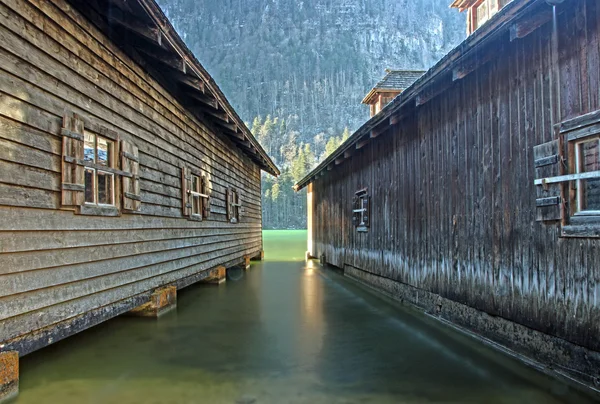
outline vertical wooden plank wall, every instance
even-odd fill
[[[215,267],[240,263],[245,255],[256,255],[262,249],[261,226],[260,169],[220,134],[211,133],[190,115],[146,73],[63,0],[0,0],[0,192],[0,342],[10,340],[82,315],[91,310],[106,307],[167,283],[171,283]],[[120,134],[139,148],[142,208],[140,214],[125,214],[116,218],[81,216],[60,209],[61,163],[61,124],[64,111],[73,111]],[[211,217],[203,222],[189,221],[182,217],[181,169],[183,165],[203,171],[210,180],[212,197]],[[230,186],[240,189],[244,210],[240,224],[231,224],[226,221],[225,190]]]
[[[554,123],[598,109],[600,104],[599,22],[600,8],[597,0],[577,1],[558,17],[559,39],[558,68],[554,69],[551,39],[552,21],[523,39],[510,42],[505,38],[489,45],[498,48],[496,57],[417,110],[343,164],[313,183],[315,255],[325,254],[328,263],[341,267],[349,266],[421,289],[596,351],[600,349],[600,239],[560,238],[558,226],[547,226],[535,221],[535,201],[533,147],[552,140]],[[351,222],[351,201],[355,191],[367,186],[372,194],[372,223],[369,233],[357,233]],[[560,92],[554,86],[557,70]]]

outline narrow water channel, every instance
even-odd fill
[[[233,273],[226,284],[219,286],[193,286],[178,293],[178,309],[156,320],[126,317],[118,318],[23,358],[21,364],[21,393],[16,403],[257,403],[585,403],[590,401],[569,387],[529,368],[410,308],[384,299],[336,273],[302,261],[282,261],[284,254],[272,254],[273,260],[253,264],[250,271]],[[290,258],[294,248],[286,245]]]

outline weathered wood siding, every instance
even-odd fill
[[[600,352],[600,238],[560,238],[558,226],[535,222],[536,194],[534,184],[533,147],[555,139],[553,124],[600,108],[600,65],[599,47],[600,1],[574,1],[558,19],[559,41],[558,64],[560,93],[553,86],[552,21],[523,39],[510,42],[504,37],[488,46],[496,52],[493,59],[418,109],[342,164],[313,182],[313,257],[325,254],[327,262],[340,267],[350,266],[421,289]],[[369,233],[357,233],[352,224],[351,202],[355,191],[368,186],[371,198],[371,227]]]
[[[135,64],[64,0],[1,0],[0,8],[0,343],[78,316],[90,310],[107,306],[155,288],[218,266],[241,263],[246,255],[254,256],[262,250],[261,225],[260,169],[220,134],[211,133],[188,113],[140,67]],[[73,111],[120,134],[139,148],[142,205],[140,214],[127,214],[114,218],[75,215],[72,211],[61,210],[61,125],[65,111]],[[210,219],[199,222],[182,218],[181,169],[184,165],[205,172],[210,179],[212,199]],[[231,224],[226,220],[225,193],[228,187],[239,188],[244,208],[240,224]]]

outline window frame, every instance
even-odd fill
[[[595,140],[597,143],[600,151],[600,132],[588,136],[570,141],[569,142],[569,154],[574,154],[573,164],[570,165],[569,170],[574,174],[583,174],[588,172],[581,170],[581,164],[580,145]],[[600,210],[581,210],[583,199],[582,178],[579,178],[573,181],[573,189],[574,193],[572,207],[570,216],[574,216],[597,217],[600,222]]]
[[[368,232],[371,224],[370,205],[370,196],[368,192],[368,188],[364,188],[355,192],[354,196],[354,200],[359,207],[353,206],[352,212],[353,220],[353,224],[357,232],[365,233]]]
[[[555,131],[561,144],[562,156],[560,160],[563,167],[564,174],[557,177],[536,180],[536,185],[558,184],[561,188],[562,202],[561,207],[562,213],[560,237],[591,238],[600,238],[600,211],[578,212],[580,199],[579,194],[581,187],[577,185],[584,179],[600,179],[600,170],[587,172],[581,172],[577,149],[578,145],[592,139],[598,139],[600,148],[600,110],[570,119],[555,125]]]
[[[84,129],[84,140],[87,135],[94,135],[94,155],[93,162],[85,161],[85,145],[84,148],[84,159],[83,163],[84,171],[91,171],[93,180],[93,191],[94,201],[92,202],[85,201],[84,205],[102,208],[117,208],[116,175],[119,170],[115,168],[115,156],[117,141],[101,135],[92,130]],[[99,172],[111,177],[111,199],[112,203],[98,203],[99,195]],[[98,149],[99,139],[105,140],[110,147],[107,159],[107,165],[105,166],[98,163]]]
[[[198,221],[208,220],[210,215],[211,197],[210,185],[208,175],[205,171],[193,168],[186,165],[182,167],[182,215],[189,220]]]
[[[139,150],[130,140],[120,137],[117,132],[88,119],[72,111],[67,111],[63,116],[61,131],[62,141],[61,164],[61,209],[72,211],[76,214],[81,215],[116,217],[124,213],[138,213],[141,209],[140,181],[139,170]],[[98,179],[101,173],[111,177],[112,191],[110,204],[98,203],[99,183]],[[99,138],[111,146],[107,158],[106,165],[98,164]],[[86,171],[91,171],[93,194],[93,202],[86,201]],[[86,134],[94,136],[93,143],[93,158],[90,162],[85,156],[86,144]]]
[[[188,191],[190,198],[191,206],[190,215],[191,217],[199,220],[206,219],[203,212],[208,208],[207,206],[210,196],[202,193],[203,182],[207,181],[206,176],[198,174],[192,170],[191,175],[191,187]],[[198,212],[195,212],[196,202],[197,201]]]
[[[240,198],[240,194],[238,189],[233,187],[227,188],[227,193],[226,197],[227,199],[226,203],[227,207],[226,208],[228,212],[228,216],[229,216],[230,209],[232,213],[231,216],[228,220],[231,224],[236,224],[240,223],[241,211],[242,206]]]

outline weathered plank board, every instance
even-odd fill
[[[0,302],[0,342],[83,315],[97,308],[138,296],[153,288],[185,279],[201,279],[199,273],[219,265],[240,263],[246,255],[255,256],[262,248],[261,172],[259,166],[209,123],[199,120],[183,107],[168,89],[161,86],[142,65],[138,65],[116,44],[72,7],[66,0],[0,0],[0,103]],[[117,217],[77,215],[61,206],[61,178],[63,158],[62,123],[66,111],[73,111],[113,140],[126,140],[129,153],[126,157],[139,172],[139,193],[127,193],[129,208],[141,205],[139,212],[121,211]],[[185,165],[207,175],[212,200],[210,220],[195,222],[181,216],[181,169]],[[244,208],[241,223],[231,224],[226,219],[225,192],[230,186],[240,190]],[[122,183],[117,181],[117,196]]]

